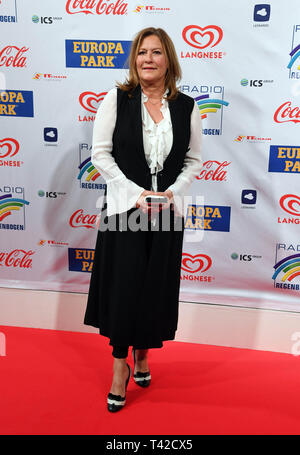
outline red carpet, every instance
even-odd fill
[[[96,334],[90,334],[1,326],[0,331],[6,336],[6,356],[0,356],[1,398],[0,433],[10,435],[53,434],[80,435],[84,434],[149,435],[285,434],[300,434],[300,358],[286,354],[174,342],[166,342],[163,349],[151,350],[149,360],[153,380],[149,389],[141,389],[131,380],[128,386],[126,407],[117,414],[110,414],[106,409],[106,396],[111,385],[112,365],[111,349],[107,339]],[[132,367],[132,357],[128,358]]]

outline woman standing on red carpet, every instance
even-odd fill
[[[84,323],[99,328],[101,334],[109,338],[113,349],[113,381],[107,400],[108,411],[114,412],[124,408],[127,385],[132,372],[127,362],[129,345],[133,347],[134,363],[134,379],[137,385],[144,387],[150,386],[151,378],[147,355],[150,348],[161,348],[163,340],[174,340],[177,327],[181,261],[184,225],[184,213],[180,203],[202,166],[201,153],[201,140],[202,128],[199,110],[193,98],[182,94],[175,85],[182,75],[173,42],[164,30],[150,27],[139,31],[131,46],[128,80],[108,92],[96,115],[93,134],[92,162],[106,180],[105,202],[102,208],[88,299]],[[165,197],[165,203],[151,207],[144,199],[148,195]]]

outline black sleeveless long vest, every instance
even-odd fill
[[[138,349],[162,347],[162,341],[174,339],[178,321],[178,306],[183,235],[183,230],[157,231],[123,231],[117,230],[98,231],[95,254],[84,323],[99,328],[100,333],[110,339],[110,344],[120,346],[133,346]],[[145,189],[151,190],[151,174],[144,154],[141,109],[141,89],[139,85],[130,97],[128,93],[118,89],[117,100],[117,118],[113,138],[113,148],[112,153],[116,162],[126,177]],[[188,149],[190,137],[190,120],[195,100],[180,93],[174,101],[168,101],[173,130],[173,144],[170,152],[164,163],[163,170],[158,173],[158,192],[165,191],[176,179],[183,167],[185,155]],[[129,212],[138,209],[132,208]]]

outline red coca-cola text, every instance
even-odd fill
[[[291,122],[297,123],[300,122],[300,111],[299,107],[297,107],[291,108],[291,101],[287,101],[278,107],[278,108],[275,112],[274,117],[274,121],[278,123]]]
[[[13,267],[25,268],[25,269],[33,267],[32,266],[32,259],[31,257],[35,252],[31,250],[27,251],[20,249],[16,249],[12,251],[8,253],[9,252],[0,252],[0,266]]]
[[[108,0],[68,0],[66,4],[66,10],[68,14],[75,14],[79,13],[92,14],[97,14],[99,15],[104,14],[123,15],[127,14],[127,9],[128,3],[124,2],[124,0],[117,0],[116,2]]]
[[[97,215],[90,215],[88,214],[84,215],[83,210],[84,209],[80,209],[76,211],[75,211],[71,217],[69,221],[70,226],[74,228],[83,227],[90,229],[94,229],[97,221]]]
[[[203,167],[200,173],[196,178],[200,180],[202,179],[207,180],[218,181],[222,181],[226,180],[227,170],[226,168],[232,163],[226,161],[220,162],[216,160],[209,160],[203,163]]]
[[[0,66],[4,66],[8,67],[10,66],[15,67],[22,68],[26,66],[26,56],[24,56],[25,52],[27,52],[29,48],[24,47],[20,48],[16,46],[9,46],[9,45],[5,47],[0,52]]]

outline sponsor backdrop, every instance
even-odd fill
[[[164,27],[174,41],[183,72],[181,90],[195,99],[201,112],[203,128],[203,168],[191,186],[192,203],[187,207],[181,276],[181,299],[199,304],[203,302],[300,311],[300,133],[300,0],[274,1],[259,4],[254,1],[192,0],[145,0],[140,3],[130,0],[0,0],[0,7],[0,247],[0,286],[6,287],[79,292],[87,293],[93,260],[99,210],[106,183],[90,161],[93,123],[97,109],[110,88],[125,79],[128,55],[133,35],[145,26]]]

